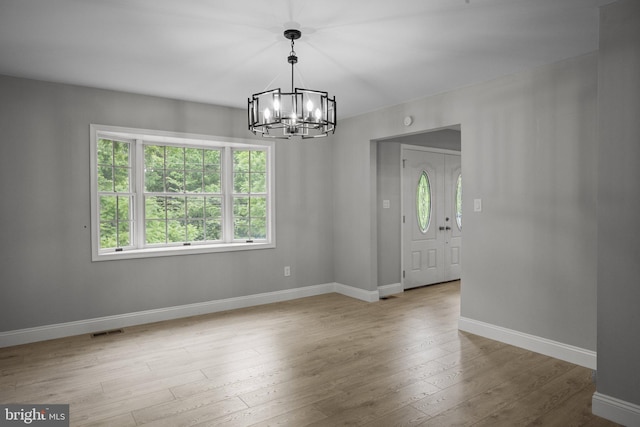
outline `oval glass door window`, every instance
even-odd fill
[[[416,199],[416,206],[417,220],[420,231],[425,234],[428,229],[430,223],[431,209],[431,194],[430,181],[426,171],[423,170],[418,181]]]
[[[458,228],[461,230],[462,210],[462,193],[461,174],[459,174],[456,184],[455,201],[455,216]]]

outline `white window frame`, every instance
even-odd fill
[[[273,141],[252,140],[150,130],[91,124],[90,133],[91,224],[92,261],[98,261],[223,252],[275,248],[275,146]],[[143,191],[144,161],[143,147],[145,143],[186,147],[221,148],[221,187],[223,210],[223,240],[219,242],[188,245],[145,246],[144,237],[144,195]],[[109,138],[122,141],[133,141],[130,152],[132,168],[131,189],[133,196],[132,210],[134,229],[132,234],[133,246],[120,250],[100,250],[100,227],[99,220],[100,210],[98,193],[97,154],[97,143],[100,138]],[[267,235],[265,240],[243,241],[234,240],[232,199],[233,193],[232,149],[254,149],[263,150],[267,153],[266,196]]]

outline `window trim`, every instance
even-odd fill
[[[271,141],[242,139],[198,134],[161,131],[94,124],[90,124],[91,243],[92,251],[92,261],[98,261],[183,255],[263,249],[276,248],[275,169],[275,143]],[[142,222],[143,214],[139,206],[144,205],[136,199],[144,200],[143,185],[136,172],[144,165],[143,145],[150,142],[165,145],[185,146],[206,148],[211,147],[228,147],[221,152],[224,157],[234,149],[259,149],[267,151],[267,236],[264,241],[248,242],[228,241],[220,243],[198,244],[187,246],[141,247],[119,251],[101,252],[99,248],[99,207],[97,163],[97,144],[99,137],[106,137],[118,140],[132,140],[136,141],[131,152],[132,157],[131,162],[134,171],[131,178],[134,205],[131,211],[134,218],[134,224],[137,228],[133,233],[134,238],[139,239],[144,233],[137,224]],[[226,233],[229,227],[233,233],[231,198],[233,184],[228,178],[232,172],[229,167],[223,167],[223,203],[227,220],[222,223]]]

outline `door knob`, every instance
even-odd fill
[[[445,229],[445,227],[443,226],[439,226],[439,230],[442,231],[446,230]]]
[[[444,228],[447,230],[451,230],[451,227],[447,226]]]

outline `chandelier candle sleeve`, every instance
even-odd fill
[[[294,88],[294,67],[298,60],[297,56],[294,50],[294,40],[301,38],[300,30],[286,30],[283,35],[291,41],[291,51],[287,59],[291,66],[291,92],[282,92],[280,88],[254,94],[248,100],[248,124],[249,130],[264,137],[288,139],[293,136],[299,136],[304,139],[322,137],[335,132],[336,122],[336,104],[335,97],[330,98],[327,92],[300,88]]]

